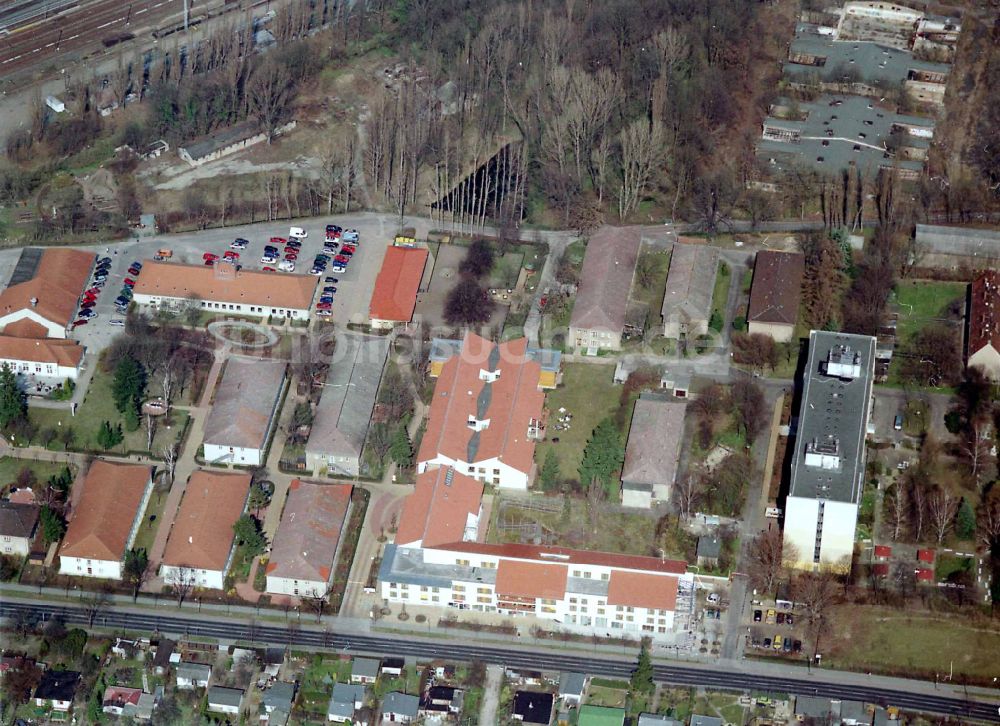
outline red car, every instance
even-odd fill
[[[297,254],[293,252],[294,253],[288,253],[285,255],[285,259],[289,261],[296,261],[298,256]]]
[[[319,303],[316,307],[317,310],[331,310],[332,308],[332,304],[330,303]]]
[[[276,269],[272,267],[266,266],[262,268],[262,271],[267,272],[276,272]]]
[[[334,261],[343,265],[345,265],[350,262],[350,257],[339,254],[334,257]]]
[[[131,288],[132,287],[136,284],[136,280],[129,278],[125,278],[123,282],[124,285]]]
[[[283,245],[287,243],[287,241],[285,238],[277,237],[273,237],[270,239],[270,243],[276,245]]]
[[[344,244],[341,248],[341,253],[350,253],[352,254],[356,252],[356,246],[351,244]]]
[[[80,304],[81,309],[88,309],[94,307],[96,303],[93,301],[86,301]]]
[[[96,296],[100,294],[102,288],[92,287],[85,292],[85,294],[90,295]]]
[[[225,259],[238,260],[240,256],[237,252],[229,250],[231,251],[225,251],[223,256]]]
[[[203,254],[203,260],[208,261],[214,261],[219,259],[219,256],[216,254],[207,252]]]
[[[204,261],[204,265],[207,266],[214,266],[216,261],[215,259],[205,259]]]
[[[85,319],[78,319],[72,324],[72,328],[74,329],[78,327],[83,326],[88,324],[88,321]]]

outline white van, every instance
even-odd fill
[[[307,237],[307,232],[303,228],[297,227],[290,227],[289,232],[289,237],[298,239],[302,239]]]
[[[278,269],[288,272],[293,272],[295,269],[295,262],[290,260],[282,260],[278,265]]]

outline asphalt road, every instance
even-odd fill
[[[564,670],[584,671],[594,675],[628,678],[635,661],[608,657],[591,657],[555,650],[548,652],[445,641],[431,642],[418,640],[411,636],[379,636],[319,629],[293,621],[295,628],[242,622],[212,621],[193,613],[189,616],[129,612],[107,609],[96,614],[91,626],[123,631],[206,637],[276,645],[292,645],[343,651],[465,661],[480,660],[505,666],[557,671]],[[811,695],[869,702],[911,710],[944,714],[970,719],[1000,723],[999,706],[978,700],[861,685],[852,685],[823,680],[822,670],[809,679],[754,674],[727,667],[723,664],[713,665],[711,669],[659,664],[655,666],[655,680],[670,683],[740,691],[748,690]],[[67,623],[88,624],[91,617],[85,608],[46,604],[20,603],[7,600],[0,604],[0,617],[10,617],[19,612],[26,612],[40,621],[56,615]]]

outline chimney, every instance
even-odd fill
[[[193,536],[189,536],[188,538],[189,544],[193,544]]]
[[[33,308],[37,306],[38,302],[38,298],[34,297],[33,297],[29,300],[31,307],[34,307]]]

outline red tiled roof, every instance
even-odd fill
[[[454,542],[447,545],[448,551],[474,553],[515,559],[534,560],[576,565],[589,565],[673,574],[684,574],[688,565],[682,561],[661,559],[653,557],[571,549],[562,547],[510,543],[506,544],[495,544],[475,542]]]
[[[617,606],[617,605],[665,610],[675,610],[678,587],[678,577],[616,570],[611,573],[607,599],[608,605]]]
[[[4,359],[37,363],[50,363],[69,368],[75,368],[79,366],[84,354],[84,348],[75,341],[66,339],[52,338],[24,338],[7,335],[0,335],[0,359]]]
[[[804,254],[767,250],[757,252],[754,268],[747,319],[752,322],[772,323],[788,325],[795,325],[798,318],[802,279],[804,272]]]
[[[48,328],[37,322],[29,318],[22,318],[11,323],[3,327],[2,334],[19,338],[30,338],[35,339],[48,337]]]
[[[1000,352],[1000,271],[989,270],[983,272],[974,279],[971,286],[971,302],[969,312],[969,330],[967,355],[970,356],[989,345]]]
[[[919,581],[928,581],[933,582],[935,578],[933,570],[925,568],[920,568],[916,570],[916,579]]]
[[[34,276],[29,280],[10,286],[0,294],[0,317],[25,309],[33,309],[36,314],[52,322],[65,327],[73,320],[77,303],[86,283],[96,256],[91,252],[66,248],[50,248],[43,251]]]
[[[286,309],[308,310],[311,305],[318,278],[302,274],[277,274],[245,269],[238,272],[229,265],[205,266],[147,260],[133,290],[135,294],[178,299],[190,299]]]
[[[881,545],[876,545],[874,549],[874,553],[875,557],[882,558],[887,558],[891,556],[892,552],[891,546]]]
[[[887,577],[890,572],[890,567],[888,563],[878,563],[873,565],[872,570],[872,574],[877,577]]]
[[[423,248],[397,247],[393,246],[386,250],[382,265],[375,282],[368,314],[371,319],[408,322],[412,319],[417,294],[428,256],[428,250]]]
[[[922,562],[933,563],[935,558],[935,551],[932,549],[918,549],[917,554],[917,559]]]
[[[532,471],[535,442],[528,438],[529,423],[542,417],[544,394],[539,388],[540,364],[526,357],[527,341],[523,337],[499,345],[469,332],[463,342],[461,353],[445,362],[435,388],[427,425],[418,456],[419,463],[433,460],[440,454],[457,461],[483,461],[496,457],[513,468],[526,473]],[[491,384],[480,379],[481,370],[488,368],[491,354],[497,358],[501,375]],[[470,446],[474,433],[468,424],[470,418],[490,419],[489,426],[478,433],[477,440]],[[479,405],[482,400],[487,401],[484,414],[480,417]]]
[[[165,565],[219,571],[225,567],[234,539],[233,526],[243,513],[251,484],[251,474],[232,474],[197,470],[190,477],[172,527],[162,560]]]
[[[106,688],[103,698],[103,705],[107,706],[112,705],[122,707],[126,704],[138,705],[143,690],[135,688],[116,686],[111,686]]]
[[[152,472],[148,465],[122,464],[97,460],[92,463],[82,484],[82,493],[74,508],[60,551],[61,556],[112,561],[119,561],[123,558],[130,533]]]
[[[484,487],[482,483],[450,468],[443,466],[428,470],[418,476],[414,490],[406,499],[399,521],[395,540],[396,544],[404,545],[419,541],[427,548],[462,541],[469,514],[478,515]]]
[[[507,596],[523,598],[560,599],[565,595],[569,568],[564,564],[554,564],[538,562],[526,562],[504,558],[498,565],[495,587],[496,596]]]

